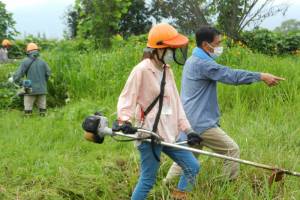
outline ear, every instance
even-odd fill
[[[209,52],[211,52],[211,48],[209,47],[208,42],[204,41],[202,43],[202,47],[201,47],[204,51]]]
[[[207,48],[207,46],[208,46],[206,41],[203,41],[201,45],[201,48]]]

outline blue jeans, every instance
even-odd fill
[[[198,160],[194,157],[193,153],[185,150],[181,150],[169,147],[166,147],[155,143],[154,148],[156,155],[160,157],[162,151],[170,157],[174,161],[183,169],[183,173],[178,184],[178,189],[181,191],[190,191],[195,183],[196,176],[200,169],[200,165]],[[144,200],[155,183],[156,179],[156,175],[160,164],[156,159],[153,154],[151,144],[147,142],[143,142],[138,148],[140,153],[141,161],[141,173],[138,182],[132,195],[131,200]]]

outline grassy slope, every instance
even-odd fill
[[[62,78],[68,85],[71,96],[71,103],[65,107],[50,110],[48,118],[40,118],[36,116],[29,119],[24,119],[21,112],[16,110],[0,110],[0,199],[128,199],[138,177],[138,154],[131,143],[118,143],[109,139],[102,145],[96,145],[86,142],[82,138],[81,122],[84,117],[95,110],[101,110],[113,120],[117,97],[131,68],[139,59],[139,52],[141,47],[129,47],[134,53],[128,54],[128,49],[121,49],[111,53],[94,53],[81,55],[76,53],[44,54],[50,64],[56,76],[63,74]],[[258,71],[268,71],[286,77],[287,81],[275,88],[268,88],[261,83],[239,87],[220,85],[219,90],[220,105],[223,112],[222,126],[240,145],[242,158],[280,166],[300,171],[299,146],[300,92],[300,59],[295,57],[275,58],[270,58],[238,48],[232,50],[223,56],[220,62],[238,68],[242,67]],[[267,188],[266,179],[270,173],[265,171],[246,166],[241,166],[241,177],[236,183],[225,184],[213,178],[221,174],[221,160],[201,156],[202,166],[202,171],[198,179],[197,189],[193,192],[193,199],[300,199],[300,183],[299,178],[289,177],[285,179],[284,185],[276,184],[271,188]],[[169,190],[160,183],[172,162],[164,156],[159,174],[157,184],[151,194],[150,199],[168,199]],[[180,80],[180,68],[173,67],[179,84]],[[2,75],[8,69],[0,68]]]

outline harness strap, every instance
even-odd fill
[[[158,128],[158,125],[160,118],[163,105],[163,101],[165,88],[166,80],[166,65],[164,65],[163,68],[163,75],[160,86],[160,93],[149,106],[143,113],[142,111],[142,120],[144,120],[144,119],[147,115],[154,107],[157,103],[158,101],[159,105],[158,112],[157,112],[155,120],[153,126],[152,131],[156,133]],[[153,136],[151,136],[151,142],[152,152],[155,158],[159,163],[160,161],[159,157],[156,153],[154,149],[154,148],[156,141],[155,142],[156,138]]]
[[[27,77],[28,72],[30,69],[33,63],[34,61],[35,63],[36,58],[33,58],[31,62],[28,66],[25,71],[26,77]]]

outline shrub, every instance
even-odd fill
[[[296,51],[300,49],[300,32],[293,32],[286,34],[278,32],[273,32],[266,29],[256,29],[252,31],[247,31],[242,34],[242,41],[251,49],[258,52],[270,55],[274,55],[291,54],[295,53]]]

